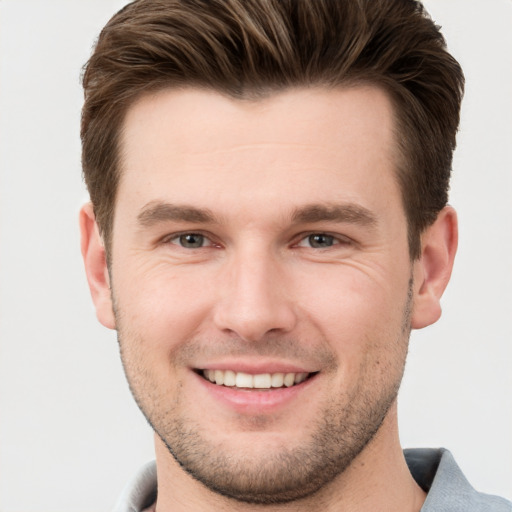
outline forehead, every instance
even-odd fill
[[[162,129],[166,130],[176,149],[183,152],[193,148],[193,135],[197,136],[205,150],[216,149],[230,142],[234,145],[254,142],[256,138],[274,143],[311,140],[312,132],[316,132],[327,142],[339,142],[340,137],[353,144],[361,136],[377,140],[380,135],[392,133],[393,109],[388,94],[379,87],[368,85],[340,88],[300,88],[284,90],[256,100],[232,98],[211,90],[191,88],[183,89],[166,89],[140,98],[129,108],[124,122],[122,140],[123,155],[130,150],[130,143],[149,143],[150,139],[156,142],[154,131],[158,130],[162,136]],[[325,139],[327,133],[333,136]]]
[[[386,187],[396,188],[394,166],[393,108],[387,94],[377,87],[362,86],[342,89],[317,88],[288,90],[254,101],[229,98],[212,91],[194,89],[166,90],[141,98],[127,112],[121,139],[121,176],[118,192],[118,200],[128,195],[139,204],[158,198],[181,202],[201,196],[201,201],[226,199],[230,204],[260,197],[267,202],[273,199],[283,202],[283,191],[290,202],[304,201],[307,194],[312,200],[321,200],[326,194],[346,196],[328,198],[334,200],[359,198],[349,197],[365,192],[376,195]]]

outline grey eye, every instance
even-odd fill
[[[204,246],[205,238],[203,235],[194,233],[184,234],[179,236],[179,243],[182,247],[187,248],[200,248]]]
[[[333,246],[335,241],[334,237],[330,235],[324,234],[313,234],[308,236],[308,240],[309,244],[312,248],[324,248]]]

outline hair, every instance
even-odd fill
[[[420,233],[436,219],[439,212],[447,203],[453,153],[464,86],[464,76],[458,63],[448,52],[440,29],[430,18],[420,2],[412,0],[137,0],[122,8],[104,27],[83,73],[85,101],[82,112],[81,130],[83,171],[99,228],[109,255],[117,187],[120,177],[120,135],[127,110],[143,95],[167,88],[190,87],[207,88],[238,99],[257,99],[293,87],[346,87],[369,84],[384,88],[394,104],[397,148],[397,176],[408,224],[409,251],[412,259],[419,257],[421,249]]]

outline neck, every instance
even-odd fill
[[[179,466],[160,439],[155,435],[155,443],[158,473],[158,498],[155,512],[197,512],[214,509],[218,511],[244,512],[261,511],[275,512],[294,511],[298,512],[322,509],[326,512],[360,512],[380,510],[399,510],[405,512],[419,512],[426,497],[426,493],[416,484],[409,471],[399,442],[395,402],[377,434],[344,472],[327,486],[310,497],[289,503],[267,506],[243,503],[218,495],[194,479]]]

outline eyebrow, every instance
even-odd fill
[[[295,209],[292,213],[291,220],[294,224],[307,223],[315,223],[328,221],[348,223],[371,227],[377,225],[377,218],[369,209],[356,204],[348,203],[346,204],[313,204]],[[160,222],[175,221],[198,223],[213,223],[218,222],[211,210],[184,205],[177,205],[160,201],[151,201],[143,207],[137,218],[140,225],[144,227],[150,227]]]
[[[197,223],[211,223],[215,221],[214,216],[209,209],[204,209],[188,206],[181,206],[159,201],[152,201],[144,206],[137,217],[138,223],[145,227],[149,227],[158,223],[168,221],[177,221]]]
[[[292,221],[295,223],[314,223],[328,221],[340,222],[360,225],[370,227],[374,227],[377,223],[377,217],[368,209],[359,205],[351,203],[345,204],[312,204],[295,210],[292,215]]]

